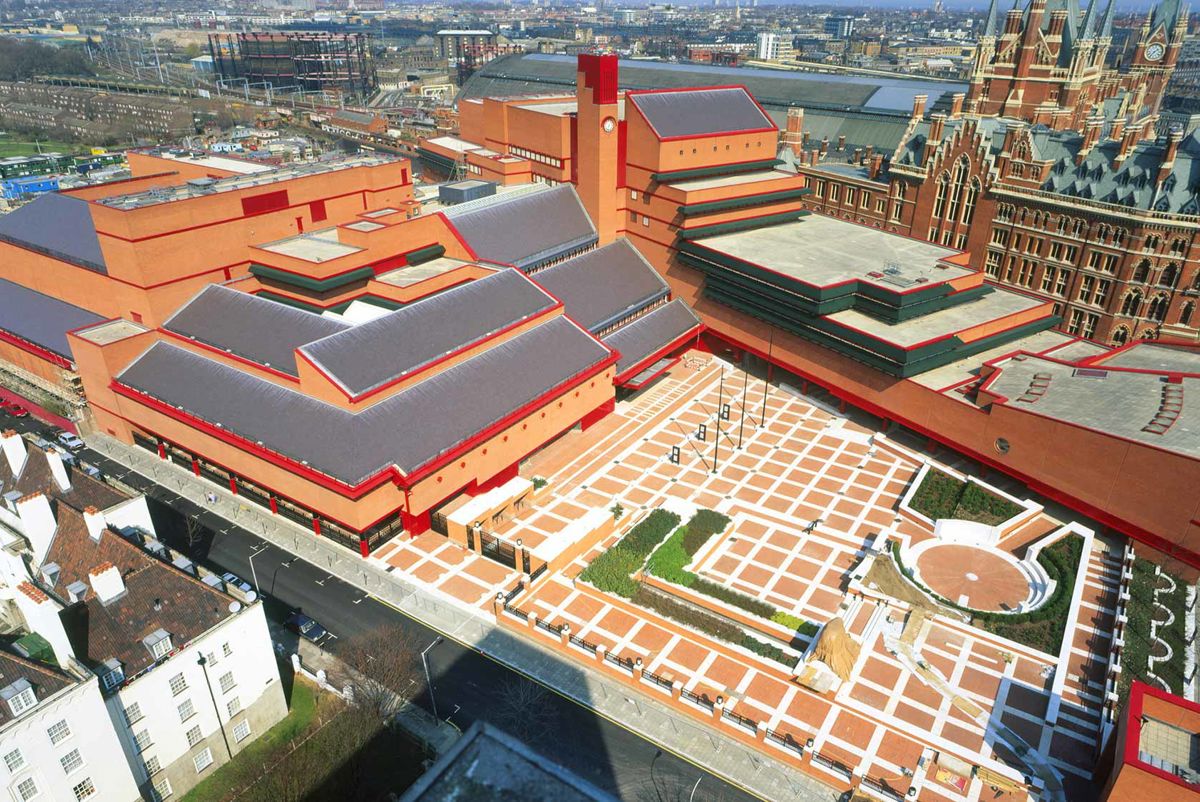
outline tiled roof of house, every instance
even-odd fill
[[[42,701],[68,687],[75,684],[77,680],[54,666],[17,655],[6,649],[0,648],[0,688],[4,688],[22,679],[30,683],[37,699]],[[15,719],[8,704],[0,704],[0,727],[6,725]]]
[[[60,500],[77,509],[85,509],[90,506],[100,509],[108,508],[125,501],[127,497],[111,487],[77,470],[69,465],[65,465],[71,485],[67,491],[60,490],[54,480],[45,452],[27,443],[27,458],[19,476],[14,476],[7,459],[0,455],[0,495],[15,491],[23,496],[36,492],[46,492],[53,500]]]

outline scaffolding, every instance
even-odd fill
[[[298,87],[300,91],[311,92],[334,90],[363,97],[369,95],[376,85],[375,68],[370,46],[370,35],[362,33],[294,32],[245,32],[209,34],[209,47],[215,69],[223,80],[244,79],[251,83],[265,83],[275,88]]]

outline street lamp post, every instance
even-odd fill
[[[197,662],[202,668],[209,693],[217,720],[229,758],[233,757],[219,709],[207,670],[207,660],[201,652],[198,658]]]
[[[430,697],[432,711],[435,718],[438,718],[433,686],[430,675],[427,658],[427,653],[433,648],[443,641],[443,637],[437,636],[434,641],[421,652],[421,657]]]

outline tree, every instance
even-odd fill
[[[532,680],[518,677],[506,681],[500,688],[495,723],[502,729],[531,746],[544,739],[553,729],[557,716],[551,693],[542,685]]]
[[[380,719],[390,724],[397,713],[409,703],[421,677],[419,650],[411,634],[400,626],[391,626],[355,635],[346,641],[339,653],[339,657],[350,674],[354,690],[353,706],[370,711]]]

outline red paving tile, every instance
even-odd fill
[[[917,559],[917,568],[925,584],[943,597],[977,609],[996,611],[1014,609],[1029,596],[1029,585],[1023,574],[1012,564],[992,550],[956,544],[941,544],[928,549]]]

